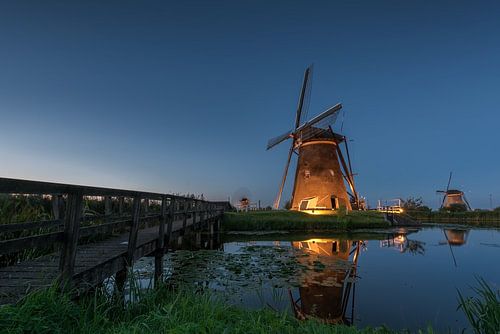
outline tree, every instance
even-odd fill
[[[431,209],[423,204],[423,201],[421,197],[409,197],[405,200],[402,200],[402,206],[405,211],[431,211]]]

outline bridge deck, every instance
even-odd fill
[[[125,259],[128,247],[129,231],[102,241],[77,246],[73,282],[78,289],[83,291],[97,285],[107,278],[126,267]],[[30,291],[50,286],[59,275],[59,251],[33,260],[22,262],[12,266],[0,268],[0,304],[12,303],[18,301]],[[134,260],[155,252],[159,233],[159,225],[139,230],[137,238],[137,245],[134,254]],[[172,228],[172,237],[176,237],[181,231],[183,227],[183,219],[173,221]],[[193,219],[189,217],[186,226],[193,226]]]

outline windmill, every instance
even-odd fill
[[[440,209],[449,209],[455,206],[463,206],[468,210],[472,210],[465,196],[463,191],[458,190],[454,189],[449,189],[451,181],[452,176],[452,172],[450,172],[449,178],[446,190],[438,190],[437,193],[443,193],[443,198]]]
[[[293,129],[268,141],[267,150],[289,139],[291,143],[285,168],[277,197],[274,203],[274,208],[278,209],[293,153],[297,154],[298,158],[292,197],[291,209],[315,213],[327,213],[342,206],[349,210],[353,208],[358,209],[361,203],[355,187],[346,136],[333,132],[332,127],[343,105],[339,103],[306,122],[302,122],[302,116],[307,114],[308,103],[311,89],[311,80],[312,66],[306,69],[301,90]],[[344,143],[347,159],[345,159],[341,149],[341,143]],[[348,185],[351,192],[347,191],[344,179]]]

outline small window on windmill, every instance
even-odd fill
[[[309,179],[310,177],[310,170],[306,169],[304,172],[304,177],[305,179]]]

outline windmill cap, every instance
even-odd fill
[[[449,195],[459,195],[463,194],[463,192],[459,190],[453,189],[451,189],[445,192]]]

